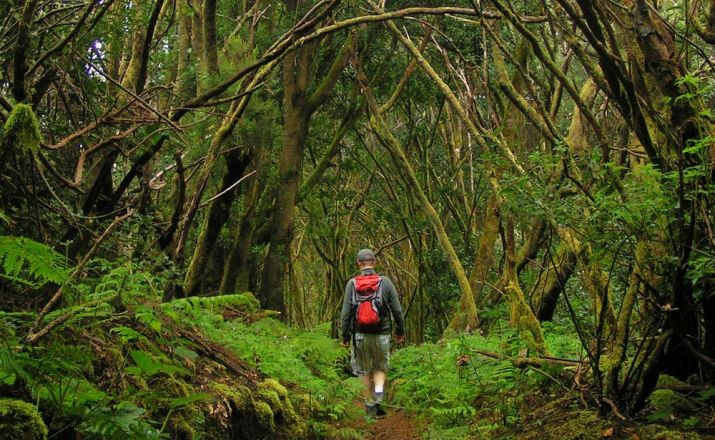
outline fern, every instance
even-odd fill
[[[25,237],[5,236],[0,236],[0,262],[3,272],[0,276],[15,282],[37,288],[49,282],[61,284],[69,277],[70,270],[65,263],[64,257],[48,246]]]
[[[94,439],[121,440],[129,438],[141,440],[152,440],[161,438],[161,433],[142,419],[147,411],[130,401],[123,401],[110,408],[105,407],[88,413],[84,422],[79,426],[79,430],[89,439]]]
[[[250,293],[246,293],[205,297],[192,297],[177,299],[167,303],[162,303],[162,308],[192,313],[197,310],[218,312],[221,308],[234,307],[246,312],[256,312],[260,305],[257,299]]]
[[[188,371],[182,368],[172,365],[157,361],[152,353],[140,350],[132,350],[131,355],[136,364],[136,367],[129,367],[125,369],[131,375],[150,377],[160,373],[165,373],[172,376],[176,373],[180,373],[182,375],[189,375]]]

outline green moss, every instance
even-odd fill
[[[317,401],[311,398],[311,396],[307,394],[298,393],[292,395],[291,402],[294,406],[297,415],[305,419],[310,418],[313,414],[319,410],[319,406]]]
[[[288,396],[287,389],[275,379],[266,379],[260,384],[260,388],[273,390],[277,393],[281,400],[285,400]]]
[[[201,401],[180,406],[172,411],[170,418],[170,423],[174,431],[182,433],[185,438],[198,438],[200,431],[196,430],[203,425],[204,421],[203,411],[201,407]],[[190,384],[173,376],[165,376],[159,383],[156,389],[162,391],[161,395],[171,396],[174,398],[186,397],[195,394],[194,387]],[[172,410],[167,407],[167,411]]]
[[[661,374],[658,379],[657,386],[663,388],[675,386],[689,386],[686,382],[680,380],[672,376],[664,374]]]
[[[260,401],[255,403],[255,414],[260,426],[267,431],[272,432],[276,430],[275,422],[274,418],[274,414],[270,406],[266,402]]]
[[[286,388],[274,379],[268,379],[259,384],[257,395],[260,400],[268,404],[272,410],[276,424],[280,425],[281,429],[287,431],[290,438],[304,438],[307,432],[307,428],[303,420],[296,412],[289,397]]]
[[[275,391],[267,389],[259,389],[257,395],[260,400],[268,404],[275,412],[279,414],[283,412],[283,404],[280,399],[278,395]]]
[[[649,403],[658,411],[676,410],[690,412],[696,410],[687,399],[671,390],[665,389],[660,389],[653,392],[649,398]]]
[[[250,410],[254,407],[254,403],[251,390],[243,385],[228,386],[228,385],[221,383],[214,383],[210,386],[214,392],[221,397],[228,399],[232,403],[235,410],[240,412]]]
[[[41,143],[41,135],[37,118],[31,106],[27,104],[17,104],[13,109],[4,125],[4,132],[6,139],[5,145],[13,145],[17,148],[25,152],[33,152],[38,150]]]
[[[14,399],[0,399],[0,438],[24,440],[47,439],[48,430],[46,426],[35,406],[23,401]]]
[[[607,428],[606,423],[598,417],[594,411],[584,410],[569,412],[568,418],[562,419],[557,423],[548,426],[546,430],[548,438],[557,438],[560,440],[583,440],[595,438],[599,438],[603,430]]]
[[[697,433],[691,432],[680,432],[669,430],[663,426],[659,425],[645,425],[640,432],[640,437],[644,439],[661,440],[698,440],[701,438]]]

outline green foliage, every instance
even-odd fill
[[[27,285],[33,288],[38,288],[49,282],[61,284],[66,280],[70,273],[64,257],[46,245],[24,237],[0,236],[0,261],[3,273],[0,273],[2,277],[17,283]]]
[[[347,403],[358,396],[361,388],[359,382],[353,378],[344,379],[344,373],[349,353],[334,340],[328,337],[330,323],[325,323],[307,331],[292,328],[272,318],[265,318],[249,324],[236,321],[225,321],[220,312],[222,306],[238,307],[245,312],[256,310],[257,302],[250,293],[225,296],[176,300],[162,306],[163,310],[171,311],[172,317],[180,322],[189,319],[216,342],[230,349],[240,357],[248,361],[264,374],[283,383],[292,384],[307,391],[317,410],[317,416],[338,419],[344,416],[349,410]]]
[[[86,418],[79,427],[79,430],[90,439],[100,439],[117,440],[129,438],[141,440],[150,440],[162,438],[160,431],[148,424],[143,418],[147,411],[130,401],[122,401],[111,407],[105,407],[93,412],[86,414]]]
[[[145,351],[137,350],[131,350],[131,356],[135,362],[136,367],[129,367],[125,370],[130,374],[138,376],[151,377],[160,373],[165,373],[171,375],[178,373],[186,375],[188,371],[176,366],[162,362],[161,360],[157,360],[153,354]]]
[[[394,377],[392,384],[393,403],[398,406],[407,408],[428,416],[432,423],[430,429],[444,436],[456,435],[455,432],[463,433],[472,424],[480,408],[474,404],[480,395],[489,396],[501,395],[529,379],[508,362],[479,357],[472,352],[472,347],[487,351],[504,352],[505,345],[515,341],[514,334],[510,329],[501,334],[495,333],[488,338],[476,335],[445,340],[439,343],[408,347],[397,352],[391,361],[392,369],[390,375]],[[515,414],[514,402],[509,399],[501,398],[489,404],[498,405],[508,418]],[[521,345],[515,344],[506,352],[515,354]]]
[[[204,314],[207,313],[211,314],[216,313],[226,307],[232,307],[248,313],[258,311],[260,305],[258,301],[249,291],[245,293],[205,297],[192,297],[177,299],[161,305],[162,309],[166,311],[171,310],[180,311],[194,316],[198,313]]]
[[[507,360],[501,361],[476,354],[474,350],[498,353],[511,357],[520,356],[525,344],[505,321],[496,321],[489,336],[472,335],[445,339],[439,342],[407,347],[396,352],[391,359],[391,403],[426,417],[431,422],[428,428],[431,438],[464,438],[472,436],[481,437],[503,426],[518,426],[521,420],[519,409],[523,396],[543,385],[544,375],[528,369],[522,370],[515,367]],[[582,349],[578,341],[574,338],[570,327],[560,324],[545,323],[544,332],[547,343],[555,356],[578,359]]]
[[[5,145],[12,145],[19,150],[28,153],[36,152],[39,149],[42,139],[37,118],[32,108],[29,104],[25,104],[21,103],[14,106],[4,125]]]

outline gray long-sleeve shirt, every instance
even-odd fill
[[[404,330],[405,324],[402,310],[395,286],[389,278],[385,276],[381,276],[382,288],[381,286],[383,300],[395,321],[396,331],[396,335],[400,336],[404,335]],[[342,329],[341,333],[343,342],[348,343],[351,336],[351,332],[355,331],[357,327],[353,301],[352,299],[354,282],[350,280],[345,287],[345,291],[341,314],[342,325]],[[375,333],[384,334],[390,334],[391,330],[391,321],[389,313],[382,318],[379,328]],[[371,268],[361,270],[361,275],[371,275],[376,274],[375,270]]]

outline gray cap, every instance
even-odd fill
[[[374,261],[375,259],[375,253],[370,249],[362,249],[358,251],[357,256],[357,261]]]

